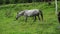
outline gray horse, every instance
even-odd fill
[[[34,17],[34,23],[36,20],[36,15],[40,21],[40,19],[39,15],[41,15],[43,21],[43,15],[41,10],[37,9],[33,9],[31,10],[24,10],[18,13],[16,17],[16,19],[17,21],[20,16],[25,16],[26,17],[25,21],[27,22],[27,18],[30,17]]]

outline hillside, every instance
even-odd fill
[[[1,5],[0,8],[0,34],[60,34],[60,29],[56,27],[60,26],[59,25],[56,14],[55,13],[55,6],[53,1],[52,4],[53,5],[48,6],[47,3],[40,2],[42,3],[26,3],[22,4],[24,3],[19,4],[15,4]],[[42,21],[41,19],[39,22],[38,18],[36,22],[33,22],[33,19],[29,17],[28,20],[28,22],[24,22],[24,16],[20,17],[19,20],[17,20],[15,21],[16,16],[17,12],[21,11],[22,10],[26,10],[27,9],[39,9],[43,11],[44,20]],[[60,5],[59,4],[60,2],[58,2],[58,9]]]

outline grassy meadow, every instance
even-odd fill
[[[0,34],[60,34],[60,29],[56,27],[60,26],[59,25],[56,14],[55,13],[55,6],[54,2],[51,3],[53,4],[49,6],[48,4],[44,2],[39,2],[41,3],[35,2],[37,3],[26,3],[14,4],[0,5]],[[33,22],[33,18],[31,17],[29,17],[27,22],[24,21],[24,18],[26,17],[23,16],[19,18],[19,19],[15,21],[15,20],[17,13],[18,12],[22,10],[26,10],[27,9],[39,9],[43,11],[44,20],[42,21],[41,19],[39,22],[38,17],[36,21],[37,22]],[[60,5],[59,4],[60,2],[58,2],[58,9]]]

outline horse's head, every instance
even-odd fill
[[[22,12],[18,12],[16,18],[17,21],[19,17],[23,15],[24,15],[24,11],[20,11]]]
[[[18,13],[16,16],[16,19],[17,21],[20,15]]]

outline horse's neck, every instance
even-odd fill
[[[20,13],[22,14],[21,15],[23,16],[25,11],[24,11]]]

